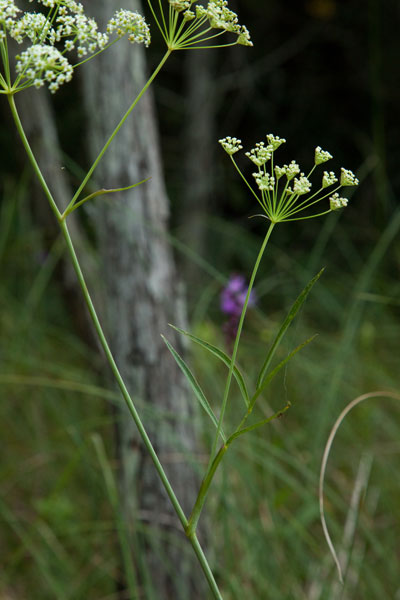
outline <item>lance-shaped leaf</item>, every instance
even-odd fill
[[[204,340],[193,335],[186,331],[175,326],[170,324],[171,327],[180,333],[186,336],[191,340],[207,350],[216,357],[220,360],[229,368],[231,364],[231,360],[229,356],[215,346]],[[247,408],[249,405],[249,397],[247,389],[246,384],[242,375],[238,368],[234,365],[233,373],[238,385]]]
[[[282,368],[284,366],[303,348],[307,345],[315,338],[317,334],[315,334],[297,347],[291,352],[287,355],[285,359],[280,362],[266,377],[263,381],[260,387],[258,387],[255,393],[252,397],[250,401],[250,405],[249,410],[252,410],[259,395],[263,392],[270,382],[275,376]]]
[[[218,429],[218,421],[205,395],[196,379],[186,363],[164,336],[160,335],[167,346],[178,365],[184,374],[196,397],[216,428]],[[226,441],[226,437],[223,431],[221,429],[220,434],[224,442]]]
[[[87,196],[78,202],[77,202],[71,207],[66,212],[66,216],[72,212],[83,204],[99,196],[107,194],[120,192],[132,189],[148,181],[151,178],[146,178],[146,179],[126,187],[111,189],[107,189],[103,188]]]
[[[271,347],[258,377],[256,389],[257,389],[261,386],[263,382],[272,359],[278,346],[294,318],[304,302],[313,286],[323,273],[324,269],[322,269],[307,285],[303,290],[294,303],[291,308],[276,337]]]

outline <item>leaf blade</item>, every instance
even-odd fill
[[[281,327],[270,349],[258,376],[256,388],[257,389],[261,386],[266,376],[267,371],[271,361],[279,344],[297,313],[305,301],[314,284],[318,281],[324,270],[322,268],[317,275],[313,277],[297,298],[292,306]]]
[[[211,420],[216,428],[218,429],[218,420],[213,411],[203,391],[190,369],[186,363],[165,337],[166,336],[161,335],[162,338],[175,360],[179,367],[182,371],[200,404]],[[220,434],[225,444],[227,438],[221,428]]]
[[[171,327],[180,333],[184,335],[211,353],[218,358],[229,368],[231,363],[231,360],[228,355],[218,348],[212,344],[182,329],[170,324]],[[250,403],[250,399],[245,381],[239,369],[234,365],[233,373],[246,405],[246,408],[248,408]]]

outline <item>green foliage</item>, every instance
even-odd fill
[[[2,462],[0,473],[2,573],[0,595],[32,600],[112,598],[119,576],[118,504],[110,505],[103,479],[115,466],[103,453],[101,470],[91,437],[100,432],[105,441],[112,438],[113,418],[106,404],[117,400],[115,392],[101,388],[99,379],[90,375],[96,365],[93,356],[70,331],[70,318],[56,287],[48,278],[33,296],[39,299],[28,330],[23,302],[49,263],[35,260],[42,252],[41,232],[9,207],[8,235],[4,234],[0,303],[3,355],[0,375]],[[327,269],[294,323],[274,355],[279,366],[298,341],[318,330],[318,338],[281,369],[255,407],[256,422],[271,417],[290,399],[293,408],[278,420],[239,439],[225,456],[206,509],[212,526],[212,558],[225,600],[239,600],[245,592],[249,597],[282,600],[290,598],[330,600],[338,595],[337,579],[319,523],[317,490],[319,467],[328,430],[345,404],[363,390],[398,387],[397,354],[399,331],[394,304],[397,281],[381,277],[376,264],[369,269],[369,289],[383,289],[385,302],[362,297],[360,273]],[[352,413],[337,436],[328,467],[326,485],[327,520],[336,546],[340,551],[344,524],[355,516],[350,509],[356,480],[363,491],[355,514],[356,526],[345,554],[350,559],[345,587],[349,597],[370,600],[395,597],[398,581],[399,494],[396,488],[400,418],[397,406],[389,400],[366,402]],[[239,360],[249,377],[255,380],[267,346],[274,342],[278,323],[287,315],[292,298],[310,276],[292,255],[286,254],[283,261],[289,273],[296,269],[296,281],[277,280],[269,265],[261,269],[258,289],[268,288],[267,279],[275,282],[248,320]],[[207,396],[225,381],[226,363],[215,355],[215,361],[200,343],[193,343],[190,361]],[[194,339],[208,339],[213,347],[223,347],[223,337],[217,322],[203,319],[192,324]],[[233,429],[244,404],[239,387],[234,393],[226,417],[228,426]],[[349,309],[355,301],[364,308],[357,322],[348,322]],[[159,533],[142,526],[144,534],[156,545]],[[13,270],[24,247],[25,259],[17,265],[21,276],[16,280]],[[281,261],[279,251],[272,246],[271,264]],[[10,189],[9,202],[24,201]],[[347,294],[356,282],[357,296]],[[40,365],[43,379],[33,378]],[[221,239],[229,243],[229,228]],[[351,355],[351,370],[345,367]],[[140,572],[146,565],[134,565]],[[16,375],[5,380],[4,373]],[[207,416],[204,431],[209,430]]]

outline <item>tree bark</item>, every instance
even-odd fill
[[[190,248],[200,256],[206,256],[207,227],[206,219],[210,212],[210,204],[215,194],[215,150],[216,146],[215,123],[215,89],[218,84],[213,77],[213,71],[215,67],[215,52],[211,51],[204,52],[188,52],[185,58],[185,78],[187,98],[185,106],[183,139],[185,152],[183,157],[184,177],[184,198],[191,198],[190,204],[183,201],[180,213],[180,223],[183,233],[183,240],[190,244]],[[193,281],[193,269],[190,261],[185,267],[185,280]]]
[[[196,414],[183,377],[159,335],[163,332],[181,353],[181,342],[167,324],[185,324],[185,306],[171,251],[167,241],[168,201],[163,178],[158,136],[151,92],[147,92],[111,146],[95,174],[97,187],[112,188],[126,186],[150,177],[150,181],[132,190],[94,201],[87,209],[94,222],[107,292],[105,323],[114,355],[128,387],[145,418],[146,427],[185,512],[190,510],[199,484],[193,468],[198,448],[193,421]],[[133,541],[135,529],[143,533],[148,579],[139,572],[144,588],[144,598],[173,599],[204,598],[202,575],[186,546],[179,524],[151,461],[142,445],[133,422],[125,406],[121,404],[116,419],[118,450],[120,461],[120,489],[125,519],[131,526]],[[83,68],[84,94],[87,108],[90,151],[93,159],[146,80],[146,62],[143,48],[123,40]],[[99,0],[90,7],[102,30],[119,3],[113,0]],[[140,2],[131,0],[130,9],[141,11]]]

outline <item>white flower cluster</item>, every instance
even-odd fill
[[[300,166],[293,160],[292,160],[289,165],[284,165],[285,172],[287,177],[288,181],[292,180],[296,175],[300,173]]]
[[[269,134],[266,136],[270,146],[272,146],[273,150],[275,150],[284,143],[286,143],[286,139],[282,138],[277,137],[279,136],[274,136],[273,134]]]
[[[331,154],[329,152],[322,150],[320,146],[319,146],[315,148],[315,155],[314,162],[315,160],[315,165],[318,165],[323,163],[333,158]]]
[[[127,36],[130,42],[143,43],[148,46],[150,42],[150,33],[149,28],[143,17],[137,13],[126,10],[119,10],[109,22],[106,33],[99,32],[97,22],[85,14],[83,4],[74,0],[29,0],[29,2],[39,4],[48,9],[46,13],[25,11],[19,19],[20,10],[16,6],[14,0],[0,0],[0,43],[8,35],[21,45],[25,40],[32,44],[16,57],[16,70],[19,76],[18,83],[24,87],[32,85],[38,88],[46,84],[53,93],[64,83],[70,81],[73,73],[73,67],[65,57],[66,53],[75,50],[80,58],[105,48],[109,41],[109,35],[115,32],[118,37]]]
[[[22,12],[17,7],[14,2],[14,0],[0,0],[0,42],[4,40],[6,36],[6,31],[8,31],[13,27],[19,12]]]
[[[348,199],[347,198],[339,197],[339,193],[335,193],[329,198],[330,204],[330,208],[332,211],[337,210],[343,207],[346,207],[348,203]]]
[[[78,57],[86,56],[89,53],[93,53],[98,49],[103,49],[108,41],[107,35],[98,31],[98,26],[95,20],[86,16],[81,10],[75,13],[69,13],[65,6],[61,6],[58,12],[55,20],[56,24],[56,29],[57,41],[64,40],[64,46],[66,51],[73,51],[76,46]]]
[[[257,185],[261,192],[262,191],[274,191],[275,182],[275,178],[273,176],[266,173],[266,174],[260,172],[258,173],[253,173],[253,177],[255,178]]]
[[[348,169],[341,168],[341,173],[340,182],[341,186],[356,186],[358,185],[359,181],[351,170],[346,170]]]
[[[334,172],[330,172],[324,171],[322,181],[322,188],[325,188],[330,186],[337,182],[338,180]]]
[[[193,4],[195,0],[169,0],[169,3],[173,9],[177,12],[182,12],[190,9],[191,5]]]
[[[327,213],[347,206],[349,200],[338,195],[337,190],[344,186],[354,186],[358,184],[358,180],[352,171],[342,168],[340,182],[333,171],[324,171],[321,186],[316,192],[311,193],[312,185],[310,178],[317,165],[327,161],[332,158],[329,152],[323,151],[319,146],[315,150],[315,163],[307,176],[301,171],[298,163],[293,160],[289,163],[282,166],[274,165],[273,154],[286,140],[268,133],[267,138],[268,144],[261,142],[257,143],[253,149],[245,154],[258,168],[258,172],[252,174],[261,193],[256,195],[259,203],[262,207],[268,219],[273,223],[303,219],[315,218]],[[240,139],[228,137],[219,141],[230,156],[242,148]],[[297,216],[301,213],[329,197],[329,208],[305,217]],[[324,188],[338,184],[331,192],[327,192]],[[270,173],[267,173],[266,163],[270,161]],[[280,182],[282,176],[286,176],[286,182]],[[232,158],[237,170],[241,173],[234,159]],[[242,173],[242,178],[246,180]],[[247,181],[247,185],[251,187]]]
[[[127,33],[129,42],[134,43],[144,43],[147,48],[150,43],[150,30],[144,18],[138,13],[122,9],[116,12],[114,17],[109,22],[107,28],[107,33],[112,34],[115,30],[118,37],[122,37]]]
[[[307,193],[311,190],[311,183],[308,179],[304,174],[305,173],[301,173],[299,178],[295,178],[293,182],[293,192],[298,195],[303,195]]]
[[[35,87],[40,88],[47,82],[49,89],[52,93],[56,92],[62,84],[71,80],[73,72],[73,68],[57,49],[53,47],[39,44],[30,46],[27,50],[17,57],[16,69],[19,74],[23,74],[25,78],[32,81]]]
[[[286,169],[285,165],[284,167],[275,166],[274,170],[275,172],[275,174],[278,180],[283,176],[286,174]]]
[[[242,45],[253,46],[251,41],[249,32],[245,26],[239,25],[237,14],[228,8],[228,0],[209,0],[207,6],[197,5],[196,7],[195,18],[208,20],[211,28],[223,30],[237,35],[237,43]],[[188,20],[192,19],[193,11],[189,10],[196,0],[169,0],[169,4],[178,12],[184,11],[188,12]]]
[[[246,156],[257,166],[260,167],[264,165],[271,157],[273,152],[273,146],[271,145],[265,146],[264,142],[259,142],[250,152],[246,152]]]
[[[227,153],[227,154],[232,155],[234,154],[243,148],[241,144],[241,140],[235,137],[232,137],[228,136],[224,138],[219,140],[219,142]]]
[[[50,21],[41,13],[35,13],[25,12],[22,18],[15,22],[10,32],[12,37],[16,40],[18,44],[22,44],[25,38],[27,38],[34,44],[40,44],[41,40],[47,39],[50,45],[54,44],[56,40],[56,33],[52,26]]]

